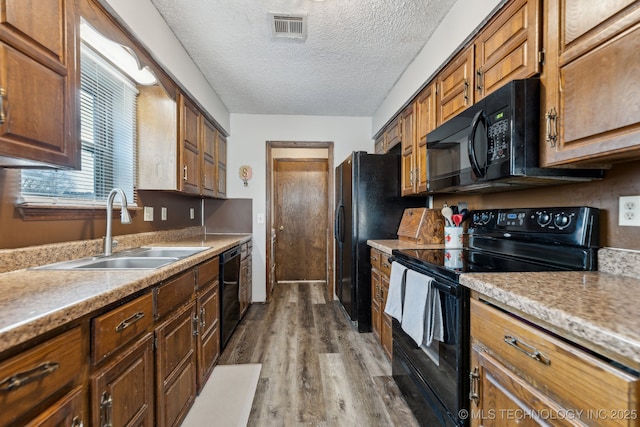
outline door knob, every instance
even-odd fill
[[[284,226],[280,225],[282,226],[279,226],[279,230],[281,231],[284,230]]]

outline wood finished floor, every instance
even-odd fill
[[[416,421],[391,376],[391,364],[371,333],[358,333],[347,320],[337,302],[324,299],[323,284],[306,283],[276,284],[271,302],[267,304],[254,304],[238,327],[218,363],[225,364],[262,363],[262,369],[248,424],[254,426],[418,426]]]

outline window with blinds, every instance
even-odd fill
[[[136,151],[136,103],[138,91],[133,83],[118,70],[83,43],[81,49],[81,84],[80,99],[81,121],[81,170],[76,171],[58,170],[23,170],[21,176],[21,194],[25,202],[31,205],[104,205],[111,189],[118,187],[123,189],[130,203],[135,203]]]

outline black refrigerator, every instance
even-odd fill
[[[336,168],[335,175],[336,189],[335,193],[336,209],[335,215],[334,236],[336,241],[335,260],[335,285],[338,298],[352,322],[357,325],[358,332],[371,332],[371,273],[370,254],[367,240],[396,239],[398,230],[405,207],[426,207],[426,198],[400,197],[400,154],[390,153],[381,155],[362,152],[354,152]]]

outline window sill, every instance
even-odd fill
[[[22,203],[15,206],[24,221],[48,221],[75,220],[100,219],[106,217],[106,206],[79,206],[67,205]],[[138,211],[143,208],[129,205],[128,209],[132,216],[135,216]],[[115,219],[120,213],[120,206],[114,206],[113,213]]]

